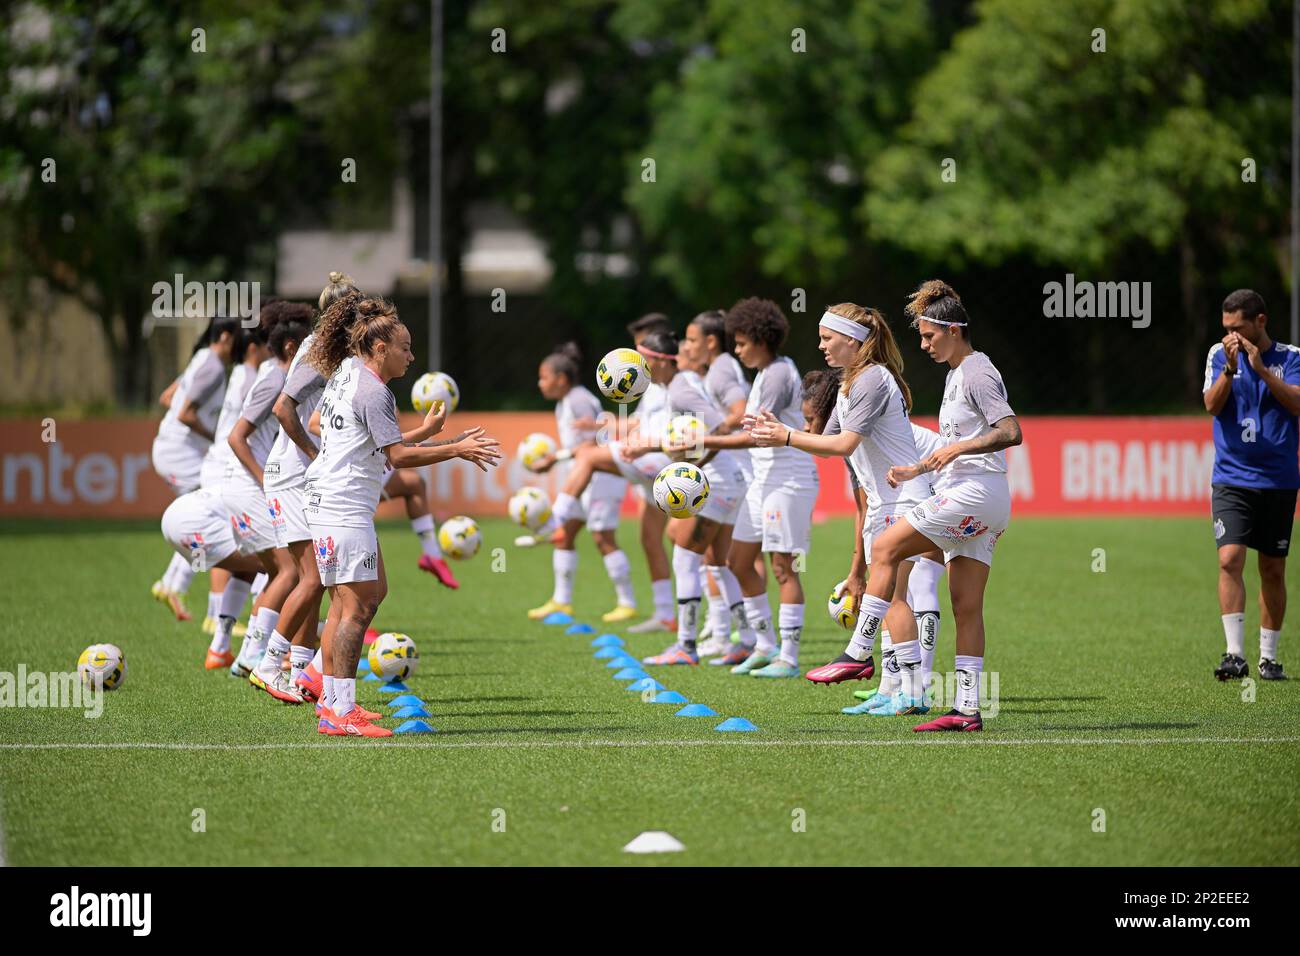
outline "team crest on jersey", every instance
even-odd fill
[[[1268,371],[1280,378],[1284,377],[1285,366],[1281,365],[1275,365],[1273,366],[1268,366]]]

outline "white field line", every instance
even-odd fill
[[[909,739],[889,739],[768,740],[754,739],[658,740],[477,741],[427,740],[405,742],[391,749],[559,749],[690,747],[870,747],[913,746],[921,747],[1094,746],[1267,745],[1300,743],[1300,736],[1261,737],[1074,738],[998,738],[963,735]],[[305,742],[226,743],[132,742],[0,743],[0,751],[54,751],[77,750],[241,751],[381,749],[385,746],[357,741],[314,741]]]

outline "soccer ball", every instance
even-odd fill
[[[441,371],[422,375],[413,385],[411,396],[412,407],[418,412],[426,413],[432,408],[435,401],[443,401],[448,412],[455,411],[459,403],[459,388],[452,377]]]
[[[530,468],[543,457],[554,454],[557,449],[557,442],[550,436],[543,433],[530,433],[519,445],[517,455],[525,467]]]
[[[371,646],[368,655],[371,671],[385,682],[403,680],[413,675],[419,664],[419,656],[415,643],[407,634],[387,632],[379,635]]]
[[[467,516],[456,516],[444,521],[438,532],[439,542],[443,552],[454,559],[467,559],[473,557],[479,550],[482,540],[481,533],[475,521]]]
[[[114,690],[124,682],[127,672],[127,665],[123,651],[113,644],[93,644],[85,649],[78,659],[77,670],[83,683],[92,689],[100,687],[105,690]]]
[[[599,389],[605,396],[620,404],[629,403],[639,398],[646,390],[651,382],[649,367],[639,352],[629,348],[618,348],[605,355],[598,365],[596,377]]]
[[[660,471],[653,483],[653,495],[658,508],[675,518],[688,518],[698,514],[707,500],[710,492],[708,479],[697,466],[687,463],[673,463]]]
[[[697,447],[699,443],[709,430],[704,422],[695,415],[687,414],[680,414],[671,419],[665,429],[665,437],[669,444]]]
[[[508,502],[508,513],[516,523],[530,530],[536,530],[543,526],[551,517],[551,503],[544,491],[534,487],[528,486],[519,489]]]
[[[858,602],[846,589],[847,579],[836,585],[831,592],[828,602],[828,611],[832,619],[844,629],[852,629],[857,621]]]

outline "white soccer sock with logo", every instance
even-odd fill
[[[887,611],[890,605],[889,601],[864,593],[861,599],[858,620],[852,637],[844,653],[861,663],[871,656],[877,635],[882,626]],[[897,644],[894,650],[897,654]]]
[[[938,611],[915,612],[918,636],[921,647],[923,681],[928,687],[937,645],[937,639],[939,632],[940,616]]]
[[[578,563],[578,556],[576,551],[570,550],[563,550],[556,548],[553,553],[553,569],[554,587],[552,597],[553,602],[564,605],[572,604],[574,580]]]
[[[939,604],[938,587],[944,571],[944,566],[928,558],[919,558],[913,565],[908,579],[907,598],[909,606],[913,609],[921,645],[923,680],[928,686],[929,676],[932,672],[939,630]]]
[[[894,654],[891,636],[889,631],[885,629],[880,632],[880,647],[882,659],[882,675],[878,689],[878,693],[887,696],[891,696],[899,690],[901,682],[899,674],[899,668]]]
[[[724,568],[720,566],[707,566],[705,570],[712,578],[717,587],[718,595],[709,594],[709,618],[713,637],[729,642],[731,628],[731,603],[727,598],[727,594],[722,575]]]
[[[1243,611],[1237,613],[1225,614],[1221,616],[1227,647],[1227,653],[1240,657],[1244,657],[1244,631],[1245,615]]]
[[[257,669],[264,676],[268,675],[273,676],[280,672],[284,656],[289,653],[291,645],[288,639],[273,629],[270,635],[264,655]]]
[[[262,592],[269,580],[269,576],[264,572],[259,572],[255,577],[251,586],[251,596],[255,601]]]
[[[694,652],[699,628],[699,611],[702,598],[700,570],[702,566],[702,555],[676,544],[672,557],[672,564],[676,585],[677,615],[678,628],[677,637],[679,644]]]
[[[443,559],[443,553],[438,541],[434,520],[430,513],[410,520],[411,529],[419,537],[423,554],[436,559]]]
[[[758,595],[744,597],[743,601],[746,619],[755,636],[756,653],[771,656],[776,649],[772,631],[771,611],[766,593]]]
[[[780,659],[797,668],[799,660],[799,647],[804,620],[805,604],[787,604],[783,603],[779,606],[778,623],[781,640]]]
[[[608,575],[615,588],[617,605],[636,608],[635,596],[630,577],[630,562],[625,552],[620,549],[604,554],[603,561]]]
[[[218,615],[216,619],[216,627],[208,650],[221,655],[230,651],[232,633],[236,618],[230,617],[224,617]]]
[[[310,647],[297,645],[291,645],[290,652],[291,672],[290,676],[291,682],[296,680],[301,671],[312,661],[314,652]]]
[[[323,709],[333,709],[334,701],[334,680],[336,679],[329,675],[323,675],[322,679],[323,689],[323,696],[321,702]]]
[[[333,682],[333,705],[332,709],[336,716],[344,717],[355,708],[355,678],[335,678]]]
[[[207,600],[206,618],[215,620],[219,615],[219,611],[221,595],[219,592],[214,592],[210,591]]]
[[[1278,646],[1281,630],[1272,630],[1260,627],[1260,659],[1277,660]]]
[[[963,714],[972,715],[979,710],[979,680],[983,662],[983,657],[957,655],[955,661],[957,680],[955,708]]]
[[[655,618],[662,621],[670,621],[675,619],[675,604],[672,578],[666,578],[659,580],[652,581],[652,590]]]
[[[920,649],[918,640],[896,643],[893,647],[895,659],[899,668],[900,690],[903,695],[912,699],[921,699],[924,689],[922,681]]]
[[[737,578],[729,567],[718,566],[720,586],[726,598],[732,618],[735,623],[742,645],[746,647],[754,647],[757,639],[755,633],[748,620],[744,604],[744,598]]]
[[[216,611],[217,618],[231,618],[232,624],[238,617],[249,594],[250,584],[246,581],[232,577],[228,582],[224,591],[219,595],[220,599]]]

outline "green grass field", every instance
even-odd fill
[[[423,658],[411,689],[425,700],[439,734],[369,741],[319,737],[309,710],[285,706],[221,672],[205,673],[199,624],[176,624],[147,592],[169,555],[154,524],[4,525],[0,567],[6,595],[0,670],[68,671],[85,645],[104,640],[125,648],[130,676],[96,720],[69,709],[0,710],[0,820],[9,864],[36,864],[749,864],[1295,864],[1300,856],[1300,682],[1257,683],[1253,700],[1210,677],[1222,649],[1207,520],[1017,520],[1000,544],[987,602],[988,672],[998,672],[998,711],[983,734],[915,736],[912,718],[842,717],[857,683],[828,689],[798,681],[761,682],[708,667],[665,669],[661,682],[725,716],[746,716],[761,728],[754,734],[717,734],[714,720],[673,717],[675,707],[643,703],[594,658],[589,639],[527,621],[523,611],[550,595],[550,552],[514,550],[505,522],[485,523],[485,552],[458,567],[463,589],[449,593],[416,569],[417,541],[403,525],[381,528],[391,593],[375,624],[413,635]],[[846,637],[820,608],[847,561],[851,529],[842,520],[817,527],[805,582],[810,597],[803,663],[820,664],[840,651]],[[584,537],[577,595],[578,619],[596,623],[613,600],[596,552]],[[687,846],[683,853],[633,857],[620,848],[646,830],[667,830]],[[952,633],[946,600],[937,670],[951,670]],[[1249,603],[1247,657],[1255,671],[1257,613]],[[637,657],[662,649],[656,635],[627,641]],[[1290,625],[1281,658],[1300,673]],[[373,683],[360,683],[361,701],[373,707],[381,700]],[[506,547],[506,571],[493,573],[491,547]],[[198,579],[189,606],[201,613],[206,585]],[[1106,572],[1091,571],[1096,548],[1105,549]],[[205,811],[206,832],[192,830],[195,809]],[[635,527],[622,534],[635,563]],[[1105,832],[1093,832],[1096,809],[1105,813]]]

